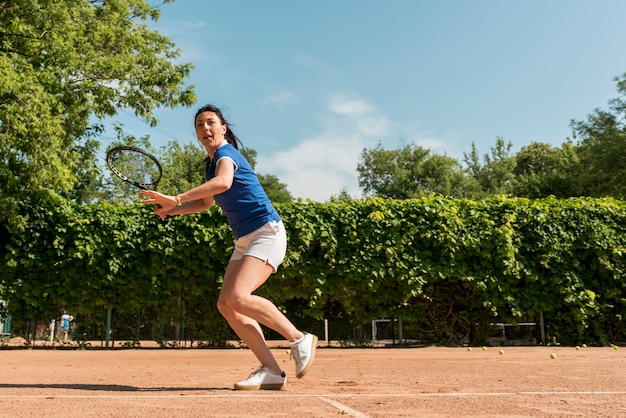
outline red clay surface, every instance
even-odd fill
[[[613,417],[626,416],[626,348],[518,347],[505,347],[502,356],[497,348],[429,348],[362,349],[319,348],[313,367],[303,379],[295,379],[293,365],[283,347],[274,351],[288,375],[288,385],[285,391],[233,391],[233,383],[245,377],[258,366],[252,353],[245,349],[216,350],[186,349],[85,350],[13,349],[0,350],[0,415],[15,417],[59,416],[74,417],[322,417],[354,416],[359,417]]]

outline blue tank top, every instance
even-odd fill
[[[211,163],[206,166],[205,175],[206,182],[215,176],[217,162],[222,158],[228,157],[235,163],[234,179],[230,189],[214,196],[215,201],[224,213],[232,230],[234,237],[239,238],[256,230],[271,221],[280,221],[281,218],[271,203],[259,181],[257,176],[243,155],[229,143],[218,147]]]

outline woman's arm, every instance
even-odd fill
[[[235,166],[233,161],[230,158],[226,157],[220,159],[217,163],[216,174],[213,178],[203,184],[189,190],[176,196],[177,202],[179,204],[196,200],[209,198],[213,199],[214,195],[222,193],[230,189],[234,179],[234,172]]]
[[[191,214],[201,212],[210,208],[214,204],[214,200],[212,197],[190,201],[180,205],[176,206],[169,210],[163,215],[172,216],[178,215]],[[155,208],[155,213],[159,214],[158,212],[158,208]]]
[[[168,216],[196,213],[210,208],[214,203],[214,195],[222,193],[228,190],[232,185],[234,177],[234,162],[229,158],[223,158],[218,161],[216,169],[216,176],[205,183],[180,194],[175,196],[167,195],[151,190],[142,190],[139,194],[151,198],[140,202],[143,204],[153,204],[158,205],[155,209],[154,213],[164,218]]]

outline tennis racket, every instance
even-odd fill
[[[131,146],[118,146],[108,150],[106,156],[106,162],[111,171],[118,177],[125,182],[143,190],[156,190],[163,173],[161,165],[155,156],[148,152],[140,148]]]

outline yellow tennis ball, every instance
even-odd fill
[[[286,352],[289,356],[290,353],[290,349],[287,349]]]
[[[487,348],[488,347],[484,346],[482,348],[483,351],[487,350]]]
[[[500,349],[499,352],[500,355],[503,355],[504,354],[504,350]]]
[[[550,356],[551,359],[556,359],[556,357],[557,357],[555,353],[551,353]]]
[[[472,351],[472,349],[473,348],[469,347],[468,346],[467,351]]]
[[[580,350],[580,346],[576,346],[576,350]]]

